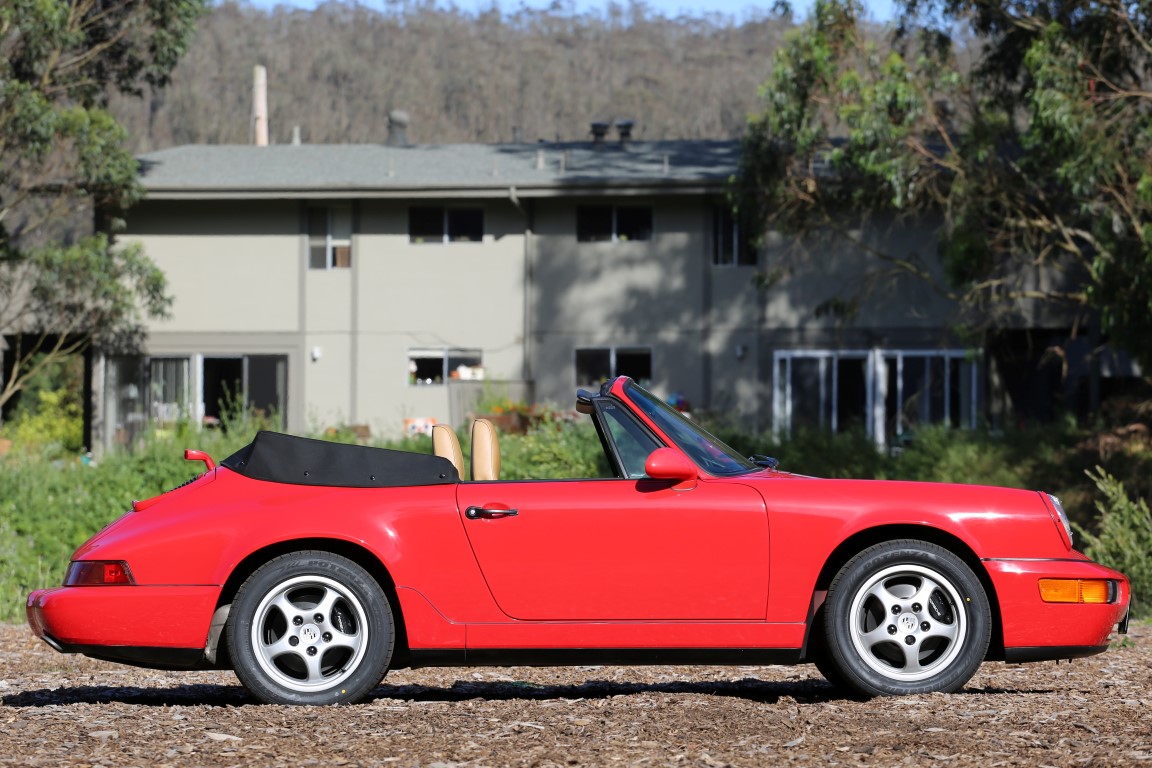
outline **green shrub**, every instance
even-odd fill
[[[1121,571],[1130,579],[1133,597],[1133,617],[1147,617],[1152,615],[1152,602],[1146,598],[1152,594],[1152,514],[1145,499],[1132,499],[1121,482],[1098,466],[1093,473],[1087,473],[1103,497],[1095,503],[1098,515],[1095,533],[1076,525],[1078,536],[1084,540],[1083,551],[1090,558]]]
[[[499,437],[502,479],[515,480],[519,479],[576,478],[611,477],[599,439],[590,421],[586,419],[575,422],[558,417],[554,414],[546,413],[524,434],[502,433]]]
[[[52,459],[82,451],[83,445],[83,414],[80,402],[66,390],[42,390],[35,392],[36,406],[20,409],[13,420],[4,425],[3,435],[12,441],[15,452],[21,455],[36,455]]]

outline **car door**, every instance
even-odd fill
[[[701,480],[688,489],[648,478],[467,483],[459,485],[458,500],[463,525],[489,589],[502,611],[514,619],[552,621],[658,620],[756,620],[765,618],[768,583],[768,525],[762,497],[749,487],[733,482]]]

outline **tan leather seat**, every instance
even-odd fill
[[[464,480],[464,466],[462,450],[456,432],[446,424],[435,424],[432,429],[433,447],[435,455],[449,460],[456,469],[460,479]]]
[[[477,419],[473,421],[472,430],[471,477],[475,481],[490,481],[499,480],[500,468],[500,454],[496,430],[490,421],[486,419]]]

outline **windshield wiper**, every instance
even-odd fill
[[[760,467],[773,470],[777,469],[780,463],[778,459],[758,454],[754,454],[747,459]]]

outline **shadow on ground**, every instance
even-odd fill
[[[821,680],[771,681],[747,678],[734,681],[672,681],[653,683],[600,681],[594,680],[575,685],[552,685],[513,681],[456,681],[449,687],[417,685],[381,685],[372,691],[366,702],[456,702],[474,699],[501,701],[565,699],[574,700],[603,699],[652,693],[717,696],[774,704],[785,698],[807,704],[857,700]],[[76,704],[121,703],[148,706],[236,706],[257,704],[241,686],[195,684],[170,687],[85,686],[32,690],[0,697],[0,703],[9,707],[40,707]],[[1049,690],[1013,690],[1002,688],[976,688],[960,690],[959,695],[1048,694]]]

